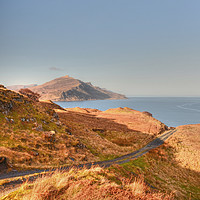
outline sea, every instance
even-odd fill
[[[54,102],[64,108],[71,108],[75,107],[86,108],[93,108],[98,109],[102,111],[112,108],[123,107],[128,107],[140,111],[147,111],[153,114],[153,117],[159,120],[167,125],[172,127],[176,127],[181,125],[192,124],[200,124],[200,97],[129,97],[128,99],[112,100],[98,100],[84,101],[62,102]]]

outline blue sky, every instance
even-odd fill
[[[200,0],[169,0],[165,1],[155,0],[62,0],[0,0],[0,82],[5,85],[21,84],[42,83],[61,76],[68,75],[82,80],[91,82],[95,85],[128,95],[135,96],[200,96],[199,88],[200,82]]]

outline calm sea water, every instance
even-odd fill
[[[64,108],[71,108],[75,107],[88,108],[95,108],[103,111],[109,109],[109,108],[126,107],[141,111],[147,111],[153,114],[153,116],[167,125],[176,127],[176,126],[188,124],[195,124],[200,123],[200,98],[196,97],[139,97],[132,97],[128,99],[118,100],[103,100],[87,101],[65,102],[54,102]]]

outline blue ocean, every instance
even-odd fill
[[[71,108],[75,107],[88,108],[95,108],[104,111],[110,108],[124,107],[128,107],[136,110],[143,111],[147,111],[153,114],[153,118],[154,117],[169,126],[173,126],[174,127],[187,124],[196,124],[200,123],[200,97],[131,97],[131,98],[120,100],[105,100],[85,101],[63,102],[54,102],[64,108]]]

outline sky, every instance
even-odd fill
[[[90,82],[94,85],[130,96],[200,96],[200,11],[200,0],[168,0],[166,1],[156,0],[39,0],[0,0],[0,84],[8,85],[29,84],[35,83],[41,84],[58,77],[68,75],[86,82]]]

